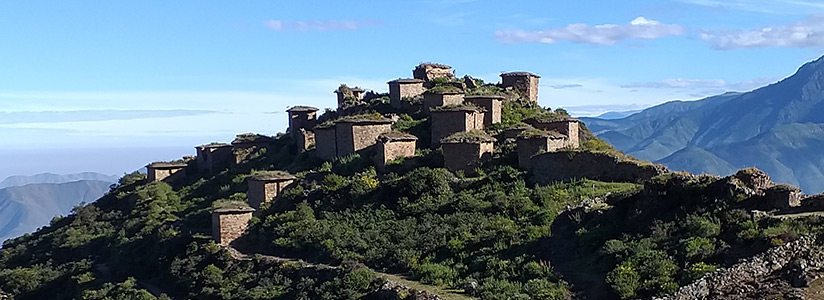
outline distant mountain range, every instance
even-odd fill
[[[53,217],[61,215],[68,215],[73,207],[83,202],[89,203],[94,201],[103,195],[117,178],[113,176],[94,173],[82,173],[69,175],[43,174],[31,176],[16,176],[10,177],[0,182],[0,226],[0,244],[4,240],[34,231],[38,228],[48,224]]]
[[[776,83],[745,93],[728,93],[691,102],[675,101],[652,107],[622,119],[581,118],[594,133],[626,153],[642,159],[661,163],[674,170],[685,170],[696,173],[729,174],[740,168],[754,166],[768,172],[775,181],[799,185],[807,193],[818,193],[824,191],[824,57],[803,66],[793,75]]]

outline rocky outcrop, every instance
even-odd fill
[[[656,176],[667,172],[666,168],[660,165],[632,161],[622,160],[617,157],[604,153],[577,151],[562,151],[545,153],[532,156],[529,163],[532,176],[532,181],[541,184],[547,184],[553,182],[585,178],[602,181],[623,182],[641,182],[646,181]]]
[[[824,267],[824,251],[822,247],[822,237],[811,235],[772,249],[728,268],[721,269],[706,275],[692,284],[683,287],[672,296],[664,299],[671,300],[704,299],[761,299],[767,295],[781,290],[807,286]]]
[[[389,280],[384,283],[376,294],[381,300],[442,300],[442,297],[425,291],[418,291],[398,282]]]

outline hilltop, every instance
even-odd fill
[[[793,75],[776,83],[745,93],[728,93],[691,102],[675,101],[659,105],[622,119],[614,120],[605,120],[582,118],[593,132],[619,149],[639,158],[664,164],[673,169],[701,173],[728,175],[740,168],[755,166],[766,171],[778,181],[798,185],[810,194],[824,191],[824,163],[820,149],[824,143],[822,139],[824,104],[824,95],[821,84],[824,79],[824,57],[804,65]]]
[[[196,156],[147,164],[148,175],[136,173],[125,176],[102,198],[32,234],[7,241],[0,252],[0,293],[19,299],[307,299],[490,299],[646,298],[681,293],[706,294],[722,300],[730,291],[710,280],[775,246],[803,243],[809,250],[824,227],[820,216],[824,196],[803,196],[797,188],[773,183],[767,174],[750,168],[727,177],[668,172],[666,168],[625,155],[593,135],[584,124],[561,111],[537,106],[539,76],[525,72],[501,73],[501,83],[486,83],[468,76],[459,79],[449,65],[425,63],[413,69],[413,77],[389,81],[389,95],[343,85],[337,88],[338,109],[318,115],[318,108],[297,105],[289,109],[289,130],[274,137],[245,132],[229,143],[212,143],[196,146]],[[789,260],[806,258],[785,250],[769,270],[736,277],[742,284],[770,281],[777,288],[752,294],[783,297],[797,291],[794,286],[813,285],[824,264],[811,258],[799,272]],[[794,272],[796,280],[773,278],[773,272]],[[702,281],[706,290],[691,289],[690,283]]]

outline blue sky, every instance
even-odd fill
[[[298,104],[329,107],[335,104],[332,92],[341,82],[386,92],[386,80],[411,76],[411,69],[421,61],[451,64],[459,75],[469,74],[493,82],[501,71],[525,70],[541,75],[540,105],[565,108],[580,115],[641,108],[675,99],[695,99],[728,91],[747,91],[791,75],[802,63],[819,57],[824,47],[824,1],[794,0],[516,1],[433,0],[421,1],[60,1],[0,1],[0,138],[0,176],[46,172],[96,171],[112,174],[132,170],[152,160],[166,160],[193,153],[193,146],[214,141],[230,141],[235,133],[248,131],[273,134],[286,128],[285,108]]]

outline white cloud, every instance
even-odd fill
[[[562,89],[575,88],[579,88],[584,86],[581,84],[560,84],[558,85],[554,85],[550,86],[551,88],[556,89]]]
[[[701,39],[711,44],[712,47],[723,50],[747,48],[787,47],[804,48],[813,48],[824,47],[824,16],[819,15],[800,22],[785,25],[762,27],[744,31],[714,32],[704,32],[699,35]]]
[[[344,21],[295,21],[273,20],[265,21],[265,26],[272,30],[279,31],[324,31],[347,30],[357,30],[369,26],[377,26],[381,24],[381,22],[372,20]]]
[[[692,79],[677,78],[673,79],[667,79],[659,81],[647,82],[639,82],[622,85],[621,88],[628,88],[632,89],[641,88],[668,89],[700,89],[709,91],[728,90],[745,91],[754,89],[776,81],[778,78],[759,78],[735,82],[730,82],[720,79],[711,79],[707,80],[701,79]]]
[[[671,24],[664,24],[658,21],[648,19],[644,17],[639,17],[626,24],[618,25],[614,24],[592,25],[584,24],[571,24],[561,28],[555,28],[538,31],[512,30],[498,30],[494,34],[499,41],[506,43],[555,43],[559,41],[567,41],[575,43],[583,43],[601,45],[613,45],[621,41],[631,39],[655,39],[670,36],[676,36],[685,34],[685,29],[679,25]]]

